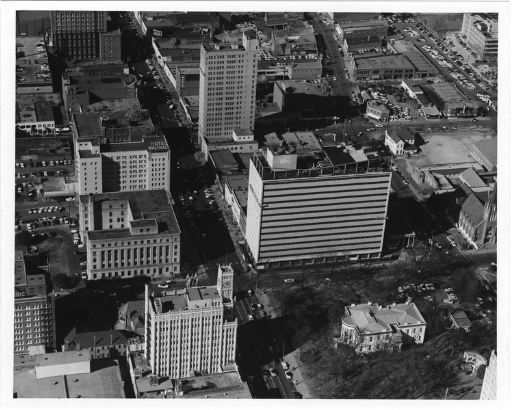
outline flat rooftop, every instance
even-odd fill
[[[41,354],[36,356],[35,367],[41,367],[61,365],[77,363],[89,362],[91,358],[89,351],[86,349],[82,349],[78,351],[76,350],[53,353]]]
[[[497,138],[488,138],[474,143],[474,146],[494,165],[498,164],[497,163]]]
[[[88,114],[73,114],[74,122],[76,126],[77,136],[80,137],[103,136],[103,129],[101,125],[101,113],[92,113]]]
[[[17,398],[32,398],[36,399],[53,398],[125,398],[123,386],[123,382],[117,362],[104,359],[100,361],[93,361],[91,364],[91,373],[75,374],[68,376],[49,377],[41,379],[36,379],[35,369],[27,369],[14,371],[14,381],[13,390]]]
[[[367,57],[361,56],[362,57],[355,56],[354,58],[355,64],[357,69],[366,69],[370,70],[375,69],[414,69],[414,67],[405,56],[396,54],[389,55],[383,55],[379,56],[375,55]]]
[[[177,234],[181,232],[171,203],[170,194],[164,190],[148,190],[146,191],[135,191],[108,193],[89,195],[80,195],[80,204],[90,204],[91,199],[95,203],[100,203],[108,201],[124,201],[129,202],[131,211],[133,216],[133,220],[148,219],[155,219],[158,226],[158,234]],[[129,229],[113,229],[109,230],[88,231],[89,239],[92,240],[113,239],[131,236]]]
[[[435,91],[442,99],[443,101],[448,102],[454,102],[465,101],[466,99],[465,97],[456,87],[449,83],[437,83],[430,86],[435,90]]]
[[[137,99],[125,98],[120,99],[110,99],[95,103],[91,104],[83,105],[81,107],[83,114],[87,114],[91,113],[100,112],[107,115],[111,112],[124,111],[131,109],[140,110],[141,108],[139,101]]]

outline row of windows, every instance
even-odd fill
[[[379,247],[380,242],[367,242],[359,244],[353,244],[358,245],[356,249],[352,250],[352,249],[345,250],[345,249],[335,250],[327,248],[304,248],[303,251],[309,254],[314,253],[320,257],[320,255],[324,255],[324,257],[329,257],[333,256],[333,253],[345,251],[356,251],[361,254],[368,251],[372,251],[374,252],[379,250],[380,246]],[[274,251],[270,250],[262,251],[260,254],[260,260],[264,260],[266,258],[276,257],[277,258],[283,256],[283,253],[293,251],[290,249],[288,250],[278,250]],[[369,247],[359,245],[373,244],[373,243],[377,244]],[[295,256],[299,253],[296,252],[292,254]]]
[[[277,184],[267,183],[265,189],[265,193],[273,191],[294,190],[311,189],[340,188],[350,186],[357,186],[375,184],[383,185],[388,183],[390,174],[387,173],[383,175],[364,175],[364,177],[358,178],[355,176],[350,178],[340,178],[335,180],[341,181],[341,183],[335,184],[322,184],[320,185],[318,180],[303,180],[279,181]],[[283,187],[280,185],[291,184],[297,185],[310,184],[312,183],[319,184],[318,187],[306,187],[302,186],[288,187]],[[381,179],[381,181],[371,181],[365,182],[369,179]],[[343,183],[348,180],[352,180],[355,182],[349,183]],[[383,179],[385,175],[387,179]],[[361,191],[360,189],[355,191]],[[379,187],[373,188],[378,189]]]
[[[146,275],[151,275],[151,273],[156,274],[157,272],[157,268],[153,268],[153,272],[151,272],[151,269],[140,269],[139,273],[137,270],[133,270],[133,272],[130,270],[126,272],[125,271],[115,272],[110,272],[94,273],[93,276],[94,279],[105,278],[119,277],[123,277],[128,276],[126,277],[148,274]],[[178,266],[173,266],[173,272],[178,272]],[[169,272],[169,267],[165,267],[165,272]]]
[[[322,228],[322,231],[341,230],[343,232],[339,232],[347,235],[352,234],[366,233],[377,232],[382,232],[382,227],[381,229],[360,231],[361,230],[353,231],[343,231],[343,229],[348,229],[341,227],[337,227],[335,228]],[[276,241],[276,238],[271,238],[265,239],[265,235],[274,235],[290,233],[290,231],[280,231],[282,232],[262,233],[261,238],[261,242],[265,242]],[[305,232],[318,231],[318,228],[311,229],[301,229],[300,233]],[[330,233],[326,234],[315,234],[314,237],[325,236],[332,236],[334,233]],[[301,236],[294,236],[293,239],[303,238],[307,238],[312,235],[303,235]],[[279,240],[285,240],[290,238],[281,237]]]
[[[292,215],[306,214],[317,213],[338,212],[338,215],[333,215],[337,217],[345,219],[350,216],[364,217],[367,215],[372,215],[381,214],[384,218],[383,211],[377,212],[361,213],[361,212],[353,214],[345,214],[344,211],[351,211],[369,209],[374,209],[383,208],[375,205],[371,205],[373,206],[365,207],[345,208],[341,209],[337,208],[325,209],[315,209],[310,211],[302,210],[298,208],[292,208],[293,210],[288,211],[284,214],[275,213],[276,209],[269,208],[263,208],[263,218],[268,217],[279,217],[281,216],[287,219],[282,219],[282,221],[300,220],[305,218],[309,218],[309,216],[305,216],[302,218],[286,218],[287,216]],[[370,219],[375,219],[373,218],[363,218],[363,220]]]
[[[352,204],[375,203],[379,203],[383,205],[387,203],[387,198],[373,200],[369,200],[368,197],[373,196],[387,196],[387,194],[381,194],[379,195],[353,196],[349,197],[340,197],[318,198],[310,198],[298,199],[292,198],[296,195],[292,195],[286,200],[280,201],[264,202],[263,205],[268,207],[267,209],[275,210],[282,209],[290,209],[292,202],[294,207],[291,209],[298,208],[319,207],[328,205],[319,201],[339,201],[335,203],[330,203],[331,206],[336,205],[348,205]],[[346,198],[360,198],[360,200],[352,202],[345,201]],[[308,202],[312,201],[316,201],[318,203],[311,205],[301,205],[301,203]],[[274,207],[275,204],[287,204],[286,208],[278,207]],[[306,194],[300,194],[303,195],[308,195]]]
[[[354,238],[340,238],[325,240],[315,240],[314,245],[317,246],[321,244],[335,243],[343,246],[342,242],[352,241],[366,239],[372,239],[381,238],[381,235],[374,235],[370,236],[362,236]],[[264,244],[262,240],[261,247],[262,252],[266,248],[276,248],[276,246],[291,246],[292,248],[296,248],[300,245],[304,244],[307,245],[307,250],[312,244],[311,240],[303,241],[295,241],[291,243],[283,243],[283,239],[278,243]],[[356,246],[360,244],[380,244],[381,240],[377,241],[357,242],[347,244]],[[275,243],[275,240],[271,240],[267,242],[274,241]]]

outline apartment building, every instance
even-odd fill
[[[498,14],[484,14],[464,13],[461,31],[461,35],[466,36],[466,42],[477,55],[479,59],[497,60],[498,54]]]
[[[352,345],[358,353],[367,353],[387,349],[400,352],[403,344],[423,344],[425,336],[426,322],[414,303],[395,304],[384,306],[369,302],[365,304],[346,306],[344,315],[341,322],[341,336],[335,339],[335,345],[339,343]]]
[[[291,266],[348,260],[380,258],[382,250],[391,178],[391,173],[378,170],[383,160],[392,154],[381,144],[370,144],[359,149],[343,144],[332,147],[323,147],[312,133],[285,133],[280,141],[251,157],[247,206],[246,240],[253,258],[259,269],[275,266]]]
[[[257,57],[259,40],[253,30],[248,30],[243,33],[243,45],[218,43],[214,46],[202,45],[201,49],[199,99],[199,122],[198,132],[200,140],[206,140],[210,143],[231,138],[233,129],[250,129],[254,127],[256,95]]]
[[[14,316],[14,355],[27,354],[30,346],[43,346],[51,349],[54,345],[53,318],[53,306],[52,301],[48,295],[46,276],[47,272],[32,266],[27,265],[22,251],[15,251],[15,285],[14,289],[15,293],[14,298],[15,309]]]
[[[146,286],[145,355],[154,374],[175,379],[189,376],[192,371],[203,375],[221,372],[223,367],[235,362],[237,320],[233,314],[233,269],[229,266],[219,266],[216,286],[194,287],[166,292],[165,296],[158,297],[148,292],[150,287]]]
[[[108,278],[128,278],[145,275],[155,278],[176,276],[180,271],[180,229],[172,205],[172,199],[170,193],[164,189],[97,194],[79,195],[80,234],[86,244],[87,258],[87,276],[89,280]]]
[[[149,135],[138,138],[134,136],[128,139],[128,142],[100,143],[103,139],[96,138],[76,139],[75,144],[75,173],[77,178],[79,195],[96,194],[108,192],[161,189],[170,191],[170,150],[164,137],[157,135]]]
[[[486,368],[483,382],[480,396],[480,400],[497,400],[497,385],[498,381],[497,376],[498,371],[497,356],[497,351],[493,350],[490,357],[488,367]]]

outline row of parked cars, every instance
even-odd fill
[[[71,160],[52,160],[50,161],[31,162],[25,163],[21,162],[19,163],[15,163],[15,167],[17,168],[34,167],[45,167],[49,166],[66,165],[72,165],[73,161]]]
[[[43,213],[62,212],[66,209],[65,208],[61,206],[47,206],[49,207],[45,207],[33,208],[29,209],[28,212],[30,214]]]

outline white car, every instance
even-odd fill
[[[284,279],[284,282],[287,283],[294,283],[294,279]]]
[[[377,129],[378,128],[382,128],[383,126],[383,124],[376,124]]]
[[[169,285],[165,283],[163,284],[159,284],[158,287],[161,288],[169,288]]]
[[[248,320],[250,321],[253,321],[254,319],[253,315],[249,314],[248,316]]]

